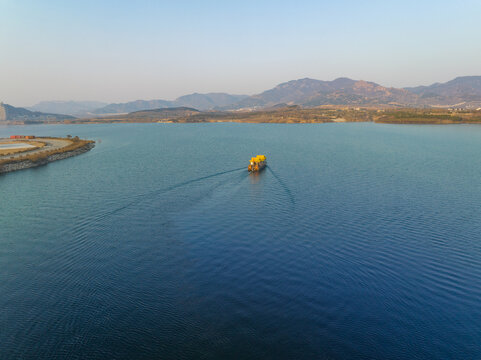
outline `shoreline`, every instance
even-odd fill
[[[229,122],[238,123],[273,123],[282,124],[367,122],[389,124],[431,124],[435,125],[454,124],[481,124],[481,110],[445,109],[419,108],[352,107],[334,106],[327,106],[311,108],[303,108],[295,105],[280,108],[243,111],[198,111],[194,109],[187,111],[182,108],[164,108],[121,114],[89,118],[88,117],[58,121],[50,121],[36,122],[36,124],[62,124],[66,125],[128,123],[132,124],[147,123],[158,123],[162,124],[177,123],[225,123]],[[31,122],[23,121],[15,122],[11,121],[9,125],[35,125]]]
[[[89,151],[95,147],[95,142],[91,140],[78,140],[77,144],[74,140],[68,145],[64,147],[52,150],[42,154],[41,150],[36,153],[34,152],[14,158],[4,159],[0,159],[0,175],[20,170],[43,166],[55,161],[61,160],[79,155]]]
[[[369,123],[382,124],[405,125],[481,125],[481,121],[448,121],[444,120],[436,121],[385,121],[379,120],[363,121],[336,120],[338,119],[330,121],[267,121],[263,122],[259,121],[225,120],[199,121],[177,121],[173,120],[169,122],[133,121],[120,121],[102,122],[98,121],[96,122],[92,121],[69,123],[64,125],[91,125],[114,124],[204,124],[227,123],[252,124],[323,124],[334,123],[338,124],[355,123]],[[42,124],[45,125],[52,125],[50,124]]]
[[[117,121],[86,121],[47,123],[28,124],[10,123],[5,123],[0,125],[7,127],[12,126],[23,126],[58,125],[96,125],[119,124],[204,124],[227,123],[252,124],[319,124],[334,123],[338,124],[355,123],[368,123],[381,124],[404,125],[481,125],[481,121],[468,121],[442,120],[422,120],[418,121],[408,120],[394,120],[396,121],[379,119],[373,120],[355,120],[337,119],[317,121],[303,120],[297,121],[293,120],[289,121],[264,121],[242,120],[233,120],[229,119],[221,120],[191,121],[178,121],[176,118],[169,121],[127,121],[123,120]]]

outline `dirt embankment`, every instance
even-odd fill
[[[90,150],[95,146],[95,142],[90,140],[84,140],[76,138],[38,138],[34,141],[44,143],[44,147],[39,147],[34,149],[11,155],[6,155],[0,156],[0,174],[28,168],[36,167],[47,164],[51,162],[63,159],[82,154]]]

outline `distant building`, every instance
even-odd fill
[[[5,121],[7,118],[6,110],[3,102],[0,102],[0,121]]]
[[[33,135],[26,135],[28,136],[20,135],[12,135],[11,134],[10,139],[35,139],[35,136]]]

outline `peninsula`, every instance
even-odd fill
[[[75,137],[68,136],[64,138],[52,137],[38,137],[31,135],[13,135],[8,138],[0,138],[0,175],[4,173],[45,165],[51,162],[82,154],[90,150],[95,146],[95,142],[91,140],[86,140]]]

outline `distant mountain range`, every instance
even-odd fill
[[[99,115],[110,114],[129,113],[135,111],[174,107],[191,107],[202,111],[209,110],[225,110],[262,109],[276,107],[280,105],[299,105],[305,107],[314,107],[322,105],[371,106],[414,107],[451,107],[474,108],[481,107],[481,76],[467,76],[458,78],[442,84],[438,83],[428,86],[424,86],[409,88],[399,88],[385,87],[375,83],[361,80],[354,80],[347,78],[339,78],[332,81],[324,81],[307,78],[295,80],[280,84],[273,88],[253,96],[237,95],[231,95],[223,93],[193,94],[180,97],[173,101],[159,100],[146,101],[142,100],[118,104],[111,104],[92,112]]]
[[[217,111],[267,109],[283,106],[296,105],[303,107],[313,107],[324,105],[369,106],[412,107],[451,107],[471,109],[481,108],[481,76],[467,76],[456,78],[445,83],[437,83],[427,86],[400,88],[385,87],[373,82],[340,78],[330,81],[317,80],[308,78],[295,80],[280,84],[273,88],[252,96],[221,93],[193,94],[182,96],[172,101],[166,100],[140,100],[124,103],[108,104],[92,101],[45,101],[30,107],[29,110],[4,104],[0,104],[0,121],[47,121],[71,119],[75,116],[80,117],[93,117],[126,114],[139,111],[159,109],[176,108],[176,113],[184,111]],[[138,119],[140,114],[135,114]]]

